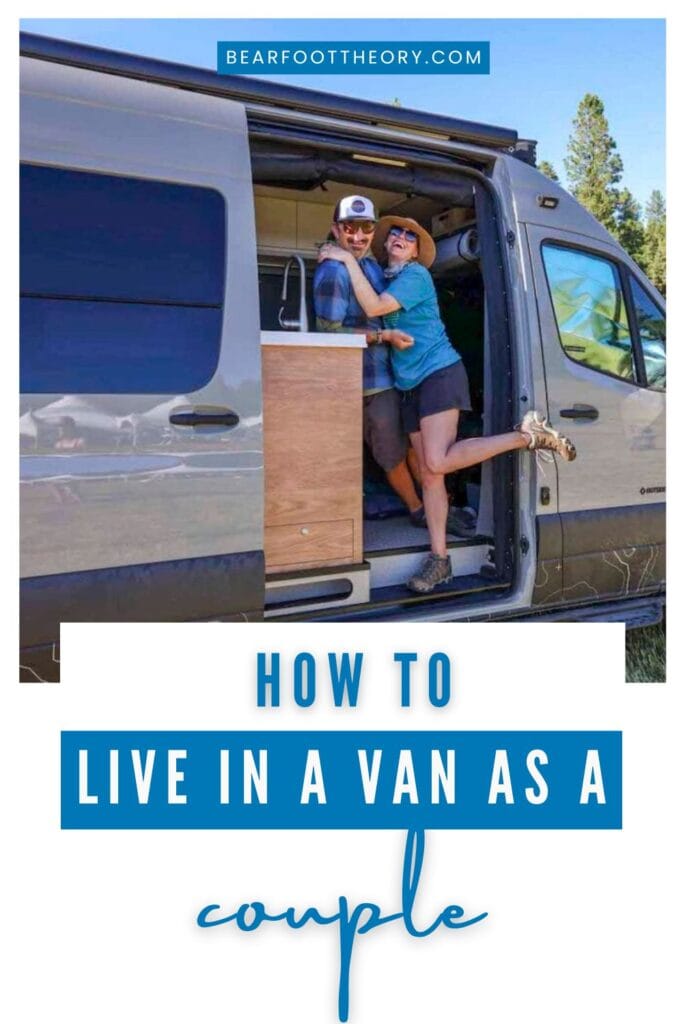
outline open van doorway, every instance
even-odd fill
[[[252,145],[261,328],[271,336],[296,331],[302,340],[316,332],[312,285],[320,247],[328,238],[335,205],[345,195],[360,194],[371,200],[379,216],[412,217],[425,227],[436,240],[437,256],[432,271],[444,323],[452,344],[461,352],[469,376],[474,410],[461,418],[459,437],[472,437],[510,427],[512,369],[506,317],[502,316],[505,292],[493,200],[475,179],[464,174],[439,175],[433,195],[416,193],[417,171],[393,165],[391,161],[366,163],[256,145]],[[430,550],[427,529],[412,525],[408,511],[365,446],[361,450],[362,471],[354,486],[360,489],[361,561],[335,565],[328,546],[321,551],[319,564],[297,561],[289,574],[280,562],[269,572],[268,543],[268,508],[269,468],[266,455],[266,613],[274,616],[342,611],[351,614],[387,607],[387,614],[416,602],[483,601],[508,590],[512,580],[512,537],[514,525],[514,483],[511,456],[498,457],[494,474],[489,463],[451,476],[446,480],[455,521],[469,528],[449,531],[448,544],[455,579],[424,598],[409,592],[404,584]],[[291,503],[293,523],[277,523],[311,533],[317,524],[300,523],[299,497]],[[361,417],[361,382],[356,385],[356,418]],[[337,481],[338,495],[344,494],[350,485],[341,475]],[[430,192],[429,174],[419,183],[421,191]],[[491,325],[501,318],[493,344]],[[269,423],[265,406],[266,454]],[[485,285],[484,262],[491,282]],[[264,361],[264,392],[268,384]]]

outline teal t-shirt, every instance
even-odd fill
[[[395,277],[391,278],[391,270],[385,270],[387,282],[384,290],[398,301],[402,308],[383,317],[384,326],[397,328],[413,336],[414,344],[411,348],[399,351],[391,347],[391,358],[396,386],[402,390],[410,390],[422,382],[426,377],[440,369],[458,362],[461,358],[450,342],[441,319],[435,288],[429,271],[416,261],[405,265]]]

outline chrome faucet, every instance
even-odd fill
[[[306,305],[306,288],[305,265],[301,256],[295,255],[289,258],[285,266],[282,292],[281,297],[281,305],[278,315],[278,322],[282,328],[298,330],[304,332],[308,331],[308,319]],[[300,290],[299,313],[298,319],[288,319],[283,316],[287,299],[287,292],[289,269],[293,262],[297,263],[300,276]]]

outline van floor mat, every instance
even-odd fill
[[[403,516],[389,519],[371,520],[365,519],[363,525],[364,550],[366,557],[371,553],[380,553],[399,552],[411,550],[429,550],[429,535],[427,529],[412,526],[407,516]],[[449,533],[447,539],[450,547],[454,541],[460,544],[481,544],[491,539],[484,536],[465,538]]]

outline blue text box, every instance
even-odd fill
[[[552,731],[470,732],[435,731],[423,732],[346,731],[62,732],[62,829],[515,829],[620,829],[622,801],[621,733]],[[301,802],[308,771],[309,801]],[[495,802],[490,802],[492,779],[497,785]],[[245,802],[245,777],[251,802]]]
[[[252,75],[287,74],[432,74],[490,74],[490,43],[482,41],[452,42],[338,42],[288,42],[218,41],[217,46],[217,70],[219,74],[248,74]]]

